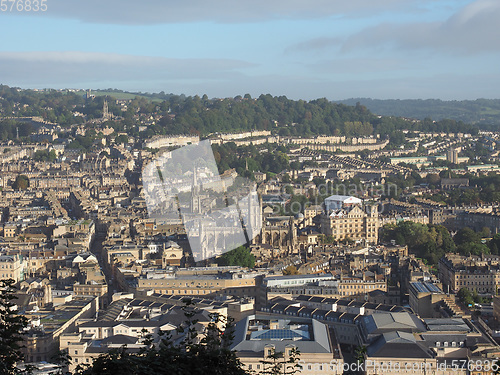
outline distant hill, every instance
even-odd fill
[[[378,115],[403,117],[419,119],[430,118],[434,120],[451,119],[473,124],[500,127],[500,99],[485,99],[454,101],[444,101],[436,99],[418,100],[409,99],[407,100],[384,100],[365,98],[353,98],[334,102],[349,105],[354,105],[358,102],[366,107],[373,113]]]
[[[160,102],[164,100],[168,100],[173,94],[167,94],[163,92],[159,93],[153,93],[131,92],[125,91],[117,89],[111,89],[103,90],[98,89],[94,90],[91,90],[91,94],[97,96],[111,96],[116,99],[123,100],[130,100],[136,98],[136,97],[143,98],[150,100],[154,102]],[[86,93],[86,90],[79,90],[76,92],[82,95]]]

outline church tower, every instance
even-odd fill
[[[109,113],[108,104],[107,100],[105,98],[103,106],[103,113],[102,118],[105,120],[109,120],[111,118],[111,114]]]
[[[193,170],[192,192],[191,195],[191,213],[196,214],[201,214],[201,206],[200,187],[198,183],[196,167],[194,167]]]

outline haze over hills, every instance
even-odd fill
[[[406,117],[419,119],[430,118],[434,120],[451,119],[468,123],[487,125],[491,125],[496,127],[500,125],[500,99],[484,99],[453,101],[445,101],[437,99],[408,99],[404,100],[394,99],[389,99],[385,100],[366,98],[350,98],[352,99],[338,100],[333,102],[349,105],[354,105],[358,102],[366,107],[372,112],[379,115],[390,116]]]

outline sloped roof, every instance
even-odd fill
[[[383,333],[380,338],[367,348],[367,356],[372,357],[399,358],[433,358],[432,353],[421,343],[416,340],[413,334],[397,331]]]
[[[255,353],[262,352],[267,344],[274,345],[277,352],[284,352],[287,345],[293,345],[302,353],[331,353],[332,349],[327,326],[312,318],[309,323],[312,327],[312,337],[308,340],[301,340],[285,339],[281,340],[261,339],[257,339],[249,340],[247,334],[250,320],[255,319],[255,316],[249,316],[235,324],[234,339],[231,349],[240,352],[251,352]],[[286,322],[291,320],[283,319],[279,319]],[[261,317],[264,319],[269,319],[269,317]]]
[[[421,321],[415,316],[406,312],[400,312],[396,313],[378,313],[363,317],[363,323],[366,328],[368,333],[382,333],[383,331],[390,330],[392,331],[397,330],[409,332],[426,331],[425,327]]]

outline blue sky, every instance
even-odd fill
[[[452,99],[499,98],[500,78],[500,0],[255,0],[251,1],[231,0],[45,0],[47,11],[0,11],[0,83],[26,88],[117,88],[130,91],[183,93],[189,95],[206,94],[210,97],[231,97],[248,93],[255,96],[265,93],[307,100],[322,97],[334,100],[354,97],[391,98],[427,98]]]

